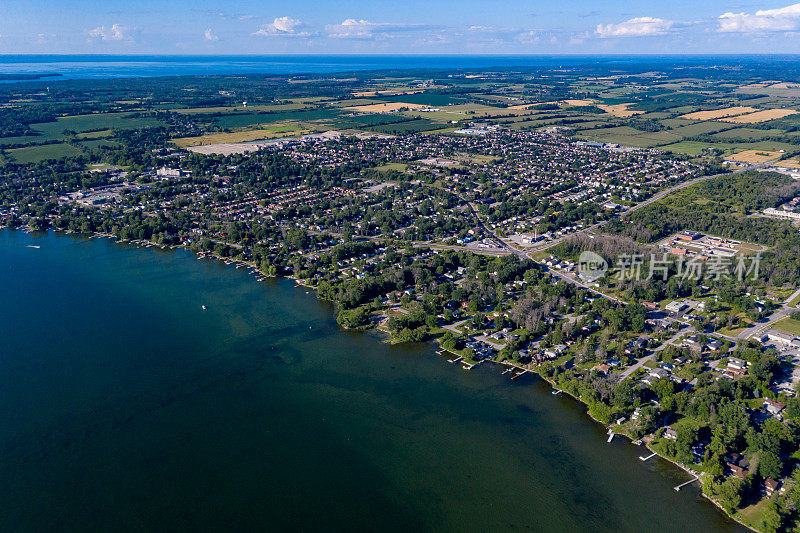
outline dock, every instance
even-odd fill
[[[523,371],[519,373],[512,376],[511,379],[514,380],[518,378],[529,371],[525,370],[523,370]]]
[[[639,457],[640,460],[644,462],[656,456],[658,454],[656,453],[652,453],[652,454],[646,457],[642,456]]]
[[[609,430],[608,433],[609,436],[608,437],[607,443],[611,443],[615,435],[615,433],[611,430]]]
[[[695,476],[694,478],[686,482],[674,487],[675,492],[676,491],[680,491],[683,487],[692,483],[699,480],[699,477]]]

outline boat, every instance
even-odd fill
[[[207,306],[205,305],[200,306],[202,307],[202,310],[207,310]]]
[[[26,247],[30,248],[39,249],[40,249],[40,246],[38,245],[27,245]]]

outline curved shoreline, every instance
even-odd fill
[[[316,287],[303,282],[294,276],[290,275],[280,275],[270,276],[262,272],[255,262],[222,257],[212,252],[199,253],[192,250],[189,246],[181,244],[175,245],[162,245],[142,240],[122,240],[113,234],[101,233],[83,233],[49,229],[56,234],[83,236],[89,238],[104,238],[115,239],[114,244],[127,244],[145,248],[157,247],[161,249],[185,249],[198,259],[206,258],[219,260],[227,265],[235,264],[248,267],[258,273],[262,279],[275,279],[279,278],[290,279],[295,282],[295,287],[302,287],[316,290]],[[670,458],[666,457],[653,448],[648,443],[644,447],[675,467],[697,477],[701,484],[700,495],[715,506],[725,517],[756,533],[761,533],[759,530],[727,512],[718,502],[702,491],[702,480],[700,474]],[[525,367],[509,361],[499,361],[488,360],[488,362],[536,374],[544,381],[548,383],[553,391],[559,390],[564,393],[583,406],[589,406],[582,399],[567,391],[559,388],[551,378],[546,377],[539,372],[537,367]],[[586,408],[585,413],[591,420],[607,429],[613,429],[612,425],[604,423],[596,418]],[[624,433],[615,433],[619,435],[634,441],[630,436]],[[443,351],[450,353],[437,342],[432,340]],[[390,342],[391,338],[383,339],[383,342]],[[380,331],[386,333],[381,328],[374,328]],[[26,227],[26,233],[32,233]],[[318,300],[322,301],[317,295]]]

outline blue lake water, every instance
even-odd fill
[[[430,68],[441,69],[515,68],[536,67],[567,68],[589,66],[635,67],[639,66],[658,67],[673,64],[698,65],[731,63],[735,65],[761,61],[781,61],[796,62],[798,56],[634,56],[609,55],[605,56],[558,55],[554,56],[462,56],[345,55],[223,56],[125,56],[103,55],[0,55],[0,74],[32,74],[51,73],[59,76],[43,79],[49,82],[68,79],[90,79],[187,75],[262,74],[280,74],[327,73],[370,70]]]
[[[388,346],[374,333],[348,333],[337,328],[330,307],[287,279],[259,283],[248,273],[215,261],[196,259],[187,252],[135,248],[100,239],[0,231],[0,529],[19,531],[289,530],[318,531],[742,531],[689,487],[677,493],[671,488],[689,477],[663,460],[638,461],[644,450],[619,437],[607,445],[604,429],[586,416],[583,407],[568,398],[553,396],[547,384],[529,375],[512,382],[491,365],[467,372],[436,355],[431,345]]]

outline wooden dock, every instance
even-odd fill
[[[694,478],[686,482],[674,487],[674,491],[679,491],[685,486],[695,482],[699,480],[699,476],[695,476]]]
[[[639,457],[640,460],[644,462],[656,456],[658,454],[656,453],[652,453],[652,454],[646,457],[642,456]]]

